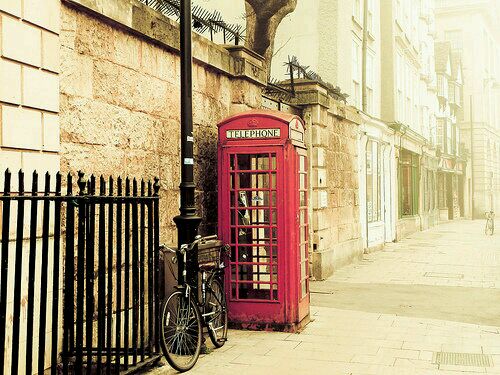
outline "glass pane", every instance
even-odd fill
[[[306,189],[306,175],[304,174],[300,174],[300,182],[299,187],[301,190]]]
[[[230,155],[230,170],[234,170],[235,168],[235,160],[236,156],[234,155]]]
[[[251,224],[254,225],[269,225],[270,216],[269,211],[268,209],[257,209],[255,210],[249,210],[250,214]]]
[[[254,262],[269,263],[270,261],[269,246],[240,246],[238,253],[238,262]]]
[[[299,171],[304,172],[302,171],[306,171],[306,157],[302,155],[300,155],[299,167]]]
[[[240,283],[238,288],[239,294],[239,299],[253,299],[270,300],[270,284],[266,284],[244,283]]]
[[[238,154],[238,170],[261,170],[266,171],[272,169],[276,169],[276,157],[274,156],[270,159],[269,154]]]
[[[237,279],[236,272],[236,267],[233,263],[233,265],[231,265],[231,281],[235,281]]]
[[[278,283],[278,269],[277,265],[273,265],[272,268],[272,281],[276,283],[277,281]]]
[[[306,193],[305,191],[301,191],[300,194],[300,206],[305,206],[307,205],[306,200]]]
[[[272,287],[272,299],[274,300],[278,300],[278,286],[277,284],[273,284]]]

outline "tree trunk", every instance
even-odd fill
[[[277,29],[284,17],[295,10],[297,4],[297,0],[246,0],[246,13],[247,17],[246,28],[246,47],[265,57],[265,65],[267,70],[268,78],[270,77],[270,68],[274,50],[274,41]]]

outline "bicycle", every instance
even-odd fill
[[[491,210],[485,212],[486,219],[485,232],[486,235],[493,235],[494,229],[494,219],[495,215],[493,211]]]
[[[161,311],[161,319],[160,342],[163,352],[169,364],[180,373],[190,370],[197,362],[202,345],[203,327],[206,327],[211,341],[216,348],[222,347],[227,340],[228,322],[226,300],[222,281],[224,267],[223,256],[228,250],[227,246],[210,247],[207,249],[198,251],[198,266],[197,275],[201,274],[201,300],[194,291],[198,290],[197,286],[190,285],[186,279],[187,273],[187,254],[198,246],[217,239],[217,236],[209,236],[205,237],[197,236],[192,243],[182,245],[178,251],[162,245],[163,249],[176,254],[171,261],[176,264],[177,256],[183,256],[183,267],[179,270],[184,277],[184,282],[176,287],[176,289],[163,304]]]

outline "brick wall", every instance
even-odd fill
[[[41,174],[47,171],[56,172],[59,168],[59,79],[59,60],[60,0],[1,0],[0,5],[0,168],[2,174],[0,181],[3,185],[3,170],[8,167],[15,172],[21,168],[29,174],[35,169]]]
[[[175,244],[176,232],[172,218],[179,214],[180,150],[180,88],[179,29],[178,24],[136,1],[115,0],[89,1],[72,0],[63,2],[61,32],[61,167],[64,172],[82,170],[86,173],[124,175],[141,178],[160,177],[161,191],[161,241]],[[236,112],[260,106],[262,84],[267,80],[260,57],[244,49],[235,47],[228,50],[194,34],[193,39],[194,66],[193,71],[193,106],[195,146],[195,180],[197,184],[197,197],[198,213],[205,219],[200,229],[202,233],[214,232],[217,216],[217,170],[217,123],[225,117]]]

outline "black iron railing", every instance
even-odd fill
[[[17,191],[13,191],[12,174],[8,169],[4,174],[3,192],[0,192],[0,205],[2,222],[0,285],[0,373],[19,373],[23,367],[26,373],[42,373],[49,368],[51,373],[115,373],[134,370],[144,364],[157,359],[160,351],[158,339],[159,323],[157,318],[160,300],[159,273],[159,186],[157,178],[154,183],[118,178],[116,182],[92,176],[86,181],[83,173],[79,172],[76,191],[74,195],[72,175],[66,177],[64,194],[62,174],[55,175],[55,184],[51,184],[51,176],[47,173],[44,178],[44,189],[40,192],[38,188],[39,175],[35,172],[29,177],[19,170]],[[25,177],[31,178],[31,191],[25,191]]]
[[[197,32],[204,35],[208,33],[212,42],[214,39],[214,35],[221,35],[223,44],[232,43],[237,45],[244,40],[244,29],[242,25],[228,23],[224,21],[220,12],[216,10],[211,12],[199,6],[196,5],[192,7],[192,29]],[[178,20],[180,19],[181,0],[139,0],[143,3],[169,17],[172,17]]]

